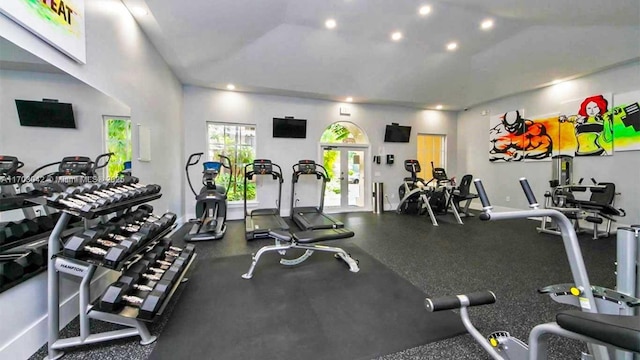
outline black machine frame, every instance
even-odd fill
[[[250,240],[270,237],[269,233],[274,230],[289,231],[289,226],[281,216],[281,202],[283,178],[282,174],[282,170],[280,166],[267,159],[256,159],[251,163],[244,166],[244,192],[245,236],[246,240]],[[252,180],[254,176],[269,176],[278,181],[278,196],[276,208],[259,208],[249,211],[247,201],[247,181]]]
[[[330,181],[326,168],[312,160],[298,160],[300,161],[292,166],[293,172],[292,178],[291,207],[291,219],[303,230],[308,230],[340,228],[344,227],[344,224],[338,220],[324,213],[324,197],[326,187],[326,183]],[[320,200],[318,207],[295,207],[295,187],[301,175],[315,175],[317,180],[322,180]]]
[[[218,173],[210,173],[211,170],[204,169],[202,182],[204,187],[200,189],[200,193],[196,193],[191,181],[189,172],[189,168],[198,164],[204,152],[190,154],[185,167],[185,171],[187,178],[188,184],[196,199],[195,214],[196,218],[189,221],[185,226],[192,225],[191,229],[185,237],[185,241],[202,241],[223,239],[226,230],[227,196],[226,194],[231,184],[231,175],[229,178],[228,184],[226,188],[215,184],[215,179]],[[219,155],[222,161],[219,162],[222,167],[231,170],[231,163],[229,158],[223,155]]]

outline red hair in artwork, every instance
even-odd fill
[[[598,107],[600,111],[600,115],[604,115],[607,110],[608,106],[608,101],[601,95],[595,95],[597,96],[592,96],[585,99],[581,104],[580,109],[578,113],[579,115],[584,117],[588,117],[588,115],[586,111],[586,107],[590,102],[594,102]]]

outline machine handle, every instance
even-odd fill
[[[109,152],[111,153],[106,153],[99,155],[96,159],[95,158],[93,171],[103,168],[107,166],[111,158],[114,154],[113,152]],[[102,165],[101,162],[104,161]]]
[[[480,179],[474,179],[474,184],[478,193],[478,195],[481,201],[483,208],[491,208],[491,205],[483,185]]]
[[[41,170],[50,166],[57,165],[61,164],[61,161],[56,161],[58,162],[54,162],[43,165],[39,167],[32,171],[32,172],[27,178],[31,180],[29,181],[35,181],[34,178],[36,173],[37,173]],[[44,177],[46,177],[45,175]]]
[[[204,154],[201,152],[199,153],[195,153],[190,155],[187,162],[187,166],[191,166],[195,165],[199,162],[201,157]],[[195,160],[192,159],[196,158],[195,159]]]
[[[530,207],[538,207],[539,205],[531,188],[526,178],[525,179],[524,177],[519,179],[519,181],[524,192],[528,202],[529,202]]]
[[[463,295],[452,295],[435,298],[425,298],[425,307],[428,311],[433,312],[445,310],[460,309],[458,308],[476,306],[495,303],[496,297],[492,291],[482,291]]]
[[[230,170],[231,170],[231,162],[229,157],[223,155],[219,155],[219,157],[222,161],[221,162],[222,166]],[[225,162],[226,159],[226,164]]]

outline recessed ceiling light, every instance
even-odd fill
[[[494,24],[493,20],[489,19],[485,20],[481,23],[481,29],[486,30],[488,30],[492,28]]]
[[[235,90],[236,88],[234,84],[229,84],[225,87],[229,90]]]
[[[391,34],[391,39],[394,41],[399,41],[403,36],[401,32],[398,31]]]
[[[452,42],[446,45],[447,50],[452,51],[456,49],[457,49],[458,45],[456,42]]]
[[[351,97],[347,97],[346,100],[348,102],[353,102],[353,98]]]
[[[431,7],[429,6],[421,6],[419,9],[419,14],[423,16],[428,15],[431,11]]]
[[[132,8],[134,15],[140,16],[144,16],[148,15],[148,10],[142,7],[136,7]]]
[[[443,105],[438,105],[437,104],[436,109],[439,110],[443,109]]]
[[[329,19],[325,21],[325,26],[329,29],[333,29],[335,28],[337,24],[335,20],[333,19]]]

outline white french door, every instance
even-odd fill
[[[367,148],[363,147],[324,145],[322,148],[323,165],[327,170],[330,176],[330,180],[327,184],[325,191],[325,208],[332,211],[356,210],[364,208],[366,195],[365,190],[366,176],[365,157]]]

